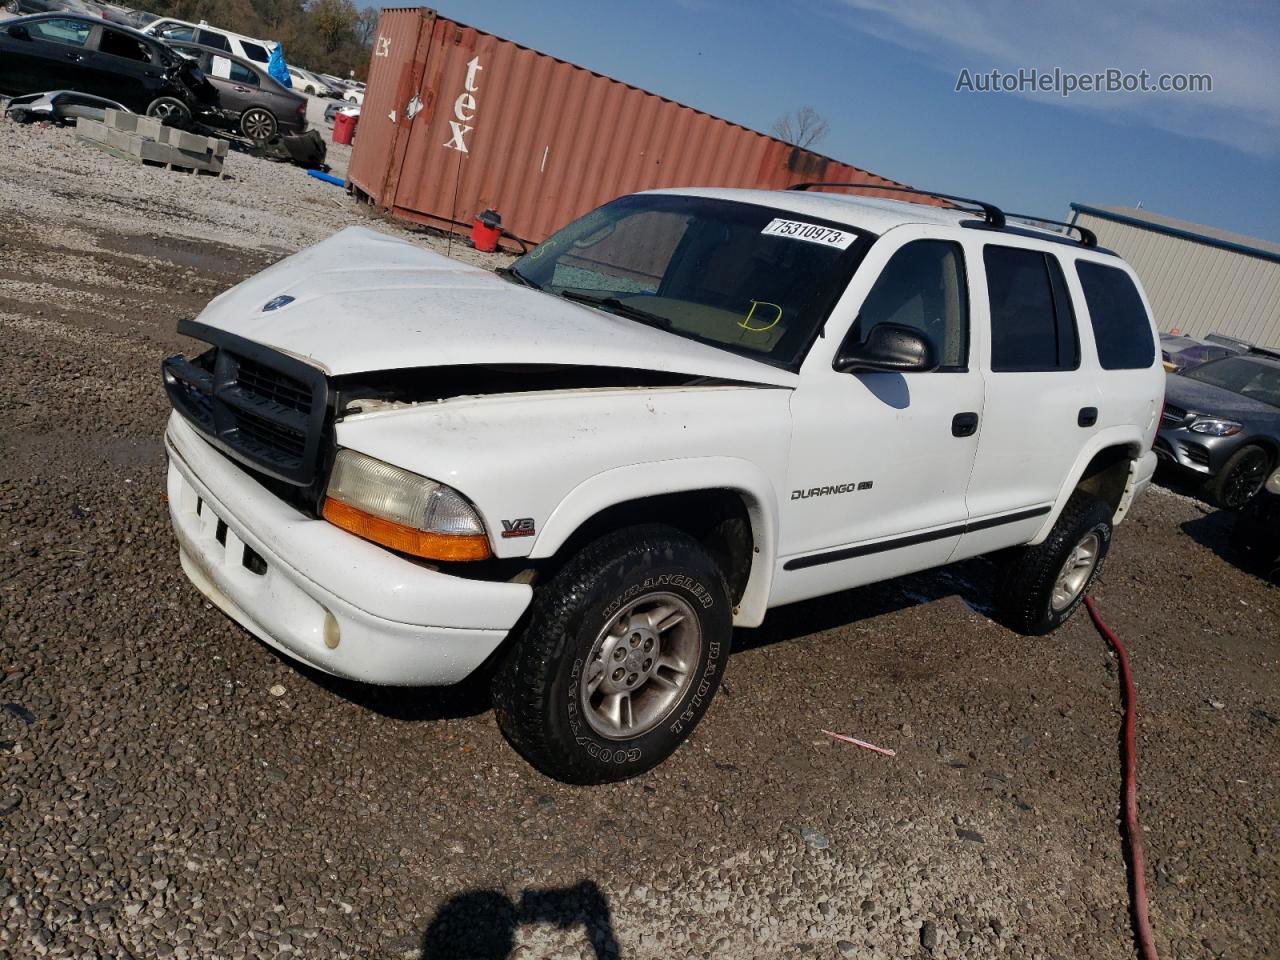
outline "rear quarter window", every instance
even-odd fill
[[[1156,355],[1150,320],[1136,286],[1128,273],[1121,269],[1089,261],[1076,260],[1076,269],[1084,294],[1089,313],[1100,364],[1104,370],[1149,368],[1154,362]]]

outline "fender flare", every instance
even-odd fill
[[[1133,468],[1132,463],[1140,459],[1143,453],[1144,439],[1142,432],[1134,425],[1122,425],[1107,428],[1091,437],[1078,455],[1058,494],[1053,507],[1034,537],[1028,541],[1029,545],[1038,545],[1048,536],[1071,495],[1081,480],[1088,465],[1098,453],[1105,449],[1115,447],[1127,447],[1131,453],[1131,473]]]
[[[742,498],[751,525],[754,547],[746,589],[734,612],[735,626],[757,626],[763,621],[771,591],[778,536],[778,502],[773,484],[760,468],[750,461],[730,456],[643,462],[615,468],[588,477],[565,495],[546,520],[528,556],[534,559],[552,557],[582,525],[605,509],[630,501],[655,496],[719,489],[732,491]]]

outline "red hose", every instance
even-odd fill
[[[1115,651],[1119,661],[1124,691],[1125,709],[1123,735],[1123,814],[1129,858],[1132,910],[1140,960],[1159,960],[1150,923],[1146,883],[1146,860],[1138,814],[1136,766],[1136,696],[1126,649],[1120,640],[1102,619],[1090,596],[1085,596],[1084,602],[1097,629]]]

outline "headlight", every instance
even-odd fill
[[[1265,484],[1265,489],[1272,494],[1280,495],[1280,469],[1270,475]]]
[[[326,493],[322,514],[326,520],[361,537],[403,553],[443,561],[465,561],[485,559],[491,555],[488,539],[482,522],[474,508],[454,489],[352,450],[344,449],[338,451]]]
[[[1240,432],[1243,428],[1241,423],[1224,419],[1212,418],[1197,418],[1189,427],[1190,431],[1213,436],[1231,436]]]

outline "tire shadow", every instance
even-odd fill
[[[573,887],[523,890],[517,903],[499,890],[477,890],[456,894],[439,908],[423,935],[420,960],[506,960],[514,949],[516,932],[523,926],[550,925],[564,931],[579,927],[597,960],[618,960],[620,953],[607,900],[594,881],[584,880]]]

